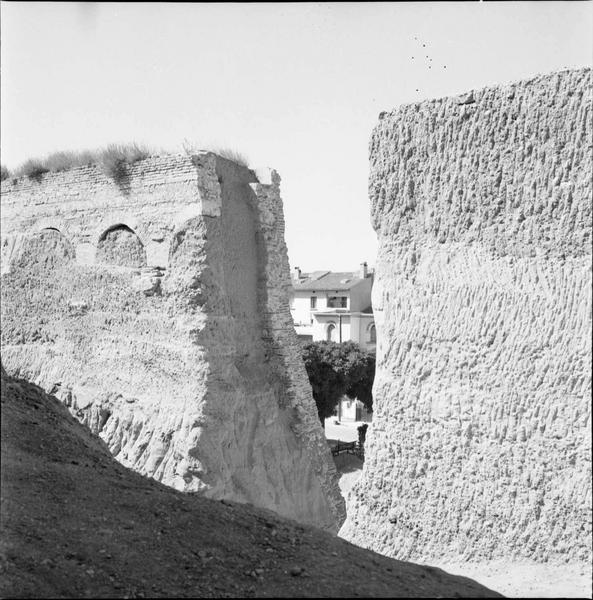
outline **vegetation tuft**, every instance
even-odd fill
[[[224,158],[249,169],[249,161],[247,157],[241,153],[233,149],[216,146],[211,146],[201,147],[197,144],[189,141],[185,139],[182,146],[187,155],[191,155],[201,150],[204,150],[212,152]]]
[[[10,176],[10,172],[8,168],[4,165],[0,165],[0,180],[3,181],[9,178]]]
[[[91,165],[96,161],[96,156],[89,150],[76,152],[68,151],[62,151],[51,154],[45,159],[45,164],[48,168],[50,172],[58,172],[65,171],[72,168]]]
[[[23,176],[23,175],[31,179],[39,180],[41,176],[50,170],[45,166],[44,162],[38,159],[30,159],[23,163],[20,167],[15,174],[18,177]]]
[[[151,152],[145,147],[134,143],[125,145],[119,144],[111,144],[100,153],[100,162],[106,174],[117,182],[121,182],[126,177],[128,168],[131,165],[150,156]]]
[[[234,149],[226,148],[218,148],[211,151],[226,159],[248,168],[249,166],[249,162],[247,158],[242,154]]]

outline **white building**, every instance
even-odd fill
[[[298,267],[294,269],[292,283],[293,288],[290,300],[290,306],[297,335],[304,341],[328,340],[338,342],[354,341],[367,350],[374,351],[376,344],[376,333],[371,302],[371,291],[373,279],[373,272],[367,268],[367,263],[362,263],[358,272],[341,272],[317,271],[310,273],[302,273]],[[370,421],[371,416],[360,401],[344,397],[337,409],[338,420],[349,421]]]
[[[343,342],[350,340],[357,342],[365,349],[374,350],[376,343],[376,334],[371,302],[371,290],[374,273],[368,269],[366,263],[362,263],[358,272],[341,272],[317,271],[310,273],[302,273],[298,267],[294,269],[292,282],[293,286],[290,305],[296,331],[300,338],[313,341],[324,340]]]

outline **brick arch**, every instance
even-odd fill
[[[53,230],[57,231],[69,239],[70,243],[73,243],[72,237],[70,233],[70,229],[67,223],[61,219],[51,218],[44,218],[36,221],[30,232],[31,233],[37,233],[41,232],[45,230]]]
[[[127,227],[135,233],[145,247],[148,241],[145,235],[145,229],[143,221],[132,213],[117,210],[106,213],[89,232],[92,243],[96,246],[101,238],[111,229],[119,225],[123,225]]]
[[[65,234],[58,227],[47,226],[45,227],[35,227],[29,232],[15,238],[15,242],[9,250],[10,254],[8,258],[9,264],[9,270],[18,269],[33,269],[37,268],[50,269],[59,267],[74,261],[77,256],[73,245]]]
[[[130,267],[142,267],[147,265],[146,250],[144,244],[134,229],[121,222],[117,222],[104,229],[97,239],[96,245],[95,262],[101,264]]]
[[[97,243],[103,241],[108,235],[111,231],[118,229],[124,229],[137,235],[135,231],[125,223],[115,223],[104,229],[104,230],[98,237]]]

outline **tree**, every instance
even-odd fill
[[[362,349],[359,345],[354,342],[349,341],[339,345],[344,362],[343,370],[346,382],[345,394],[350,398],[360,400],[368,411],[372,412],[373,405],[372,400],[372,389],[374,380],[375,368],[375,355]]]
[[[320,419],[323,425],[326,418],[331,416],[342,396],[346,395],[351,398],[356,398],[362,401],[368,411],[372,411],[372,387],[374,378],[375,362],[375,355],[363,350],[357,343],[349,341],[341,344],[328,341],[320,341],[304,344],[302,354]]]
[[[345,383],[343,375],[335,366],[339,361],[338,344],[334,342],[310,342],[302,347],[302,355],[312,389],[313,397],[316,403],[319,418],[324,425],[325,419],[331,416],[340,399],[345,394]]]

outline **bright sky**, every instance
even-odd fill
[[[135,141],[178,152],[185,138],[204,148],[209,145],[234,148],[248,157],[251,167],[272,166],[281,174],[290,263],[304,270],[355,270],[363,259],[374,265],[377,241],[370,225],[367,189],[369,136],[380,112],[405,103],[464,92],[472,88],[511,81],[564,68],[591,66],[593,49],[593,2],[395,3],[195,4],[29,3],[1,3],[1,162],[11,168],[32,157],[39,157],[56,150],[94,148],[114,142]]]

